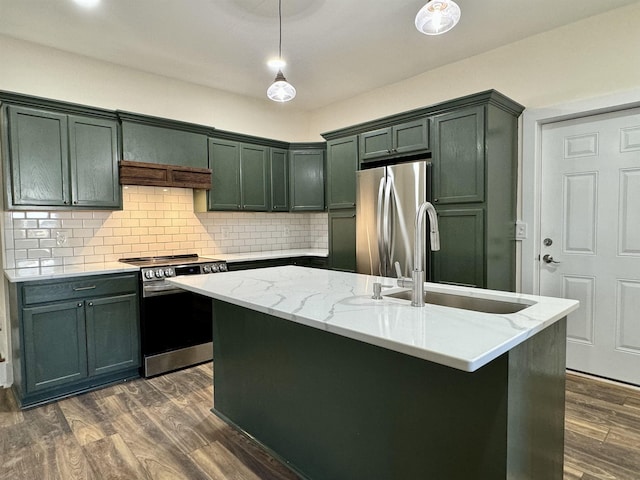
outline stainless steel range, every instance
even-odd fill
[[[141,373],[145,378],[211,360],[213,356],[212,333],[211,299],[178,288],[168,283],[165,279],[185,275],[213,274],[227,271],[227,264],[223,261],[198,257],[195,253],[182,255],[151,257],[129,258],[120,259],[121,262],[141,267],[139,276],[141,296],[140,309],[141,346],[143,359]]]

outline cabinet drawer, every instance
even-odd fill
[[[137,275],[132,273],[120,275],[76,277],[71,279],[24,283],[23,290],[23,305],[28,305],[40,303],[84,298],[88,296],[95,297],[105,295],[134,292],[137,288]]]

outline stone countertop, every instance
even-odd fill
[[[118,262],[109,262],[105,263],[95,263],[61,266],[7,269],[4,270],[5,276],[11,283],[54,279],[61,279],[73,277],[128,272],[135,272],[139,271],[139,267]]]
[[[181,288],[220,300],[295,322],[465,371],[473,372],[578,308],[579,302],[571,300],[428,283],[425,290],[519,303],[534,304],[514,314],[490,314],[427,304],[424,308],[412,307],[409,302],[384,296],[405,289],[395,287],[395,279],[293,266],[285,266],[230,272],[214,275],[185,276],[168,280]],[[373,300],[372,295],[374,281],[389,287],[383,290],[383,300]]]
[[[212,258],[223,260],[229,263],[249,261],[257,261],[283,258],[306,257],[328,257],[328,249],[290,249],[286,250],[279,250],[255,252],[251,252],[214,255]]]

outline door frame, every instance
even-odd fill
[[[640,107],[640,88],[613,94],[560,104],[539,109],[525,110],[521,119],[521,159],[519,181],[521,186],[520,207],[520,219],[527,225],[527,236],[521,241],[520,254],[520,285],[517,290],[523,293],[539,294],[539,268],[541,217],[541,206],[542,140],[542,127],[547,124],[599,114]]]

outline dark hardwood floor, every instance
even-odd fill
[[[20,412],[10,391],[0,389],[0,480],[147,479],[231,479],[236,480],[275,479],[294,479],[298,477],[245,436],[227,425],[209,411],[212,400],[212,365],[207,364],[147,380],[140,379]],[[565,480],[640,480],[640,390],[625,387],[569,374],[567,380]]]

